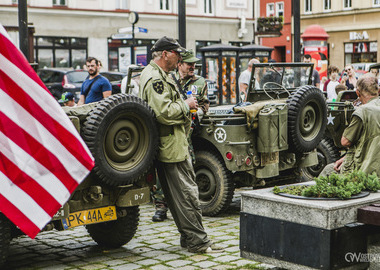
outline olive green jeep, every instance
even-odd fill
[[[327,122],[327,105],[323,93],[318,89],[310,85],[312,64],[289,63],[283,64],[254,64],[246,101],[236,105],[211,106],[209,112],[195,125],[192,137],[195,154],[195,162],[194,166],[202,211],[204,215],[214,216],[224,211],[231,203],[235,187],[248,186],[256,188],[279,183],[287,183],[312,179],[310,173],[306,170],[318,165],[319,154],[315,149],[324,142],[323,137]],[[129,70],[127,88],[127,93],[131,93],[136,84],[130,80],[137,78],[142,69],[141,67],[134,67]],[[214,91],[210,94],[218,100],[222,91]]]
[[[312,64],[298,63],[269,63],[253,65],[246,99],[241,97],[245,101],[235,105],[210,107],[209,111],[195,128],[192,137],[196,160],[194,165],[203,215],[215,216],[224,211],[231,203],[235,187],[250,186],[255,188],[282,183],[308,180],[310,176],[304,169],[318,164],[318,157],[316,149],[323,137],[327,122],[327,106],[325,97],[319,89],[311,85],[311,74]]]
[[[62,107],[67,114],[87,145],[95,160],[95,166],[90,173],[76,189],[72,194],[68,201],[54,216],[42,231],[55,229],[61,231],[84,225],[94,241],[106,248],[117,248],[129,242],[137,230],[139,219],[139,205],[150,201],[150,189],[155,181],[155,175],[152,166],[158,150],[158,136],[154,113],[145,101],[131,95],[117,94],[109,97],[99,102],[76,107]],[[23,234],[5,216],[1,216],[0,224],[1,230],[1,235],[0,263],[4,263],[8,254],[8,250],[11,239]]]

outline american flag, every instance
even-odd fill
[[[91,170],[94,165],[93,157],[73,125],[23,55],[11,41],[4,27],[0,23],[0,211],[4,214],[29,237],[34,238],[60,208],[69,198],[71,194]]]

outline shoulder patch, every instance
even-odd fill
[[[164,89],[164,85],[162,81],[154,81],[152,84],[153,88],[158,94],[162,94]]]

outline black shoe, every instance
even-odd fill
[[[166,218],[167,220],[167,215],[166,211],[158,210],[157,210],[152,218],[152,221],[156,222],[160,222],[165,220]]]

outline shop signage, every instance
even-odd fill
[[[246,9],[247,7],[247,0],[226,0],[226,6],[229,8],[242,8]]]
[[[363,33],[354,32],[350,32],[349,34],[350,36],[350,40],[368,40],[369,38],[369,36],[367,32],[365,31],[361,32]]]

